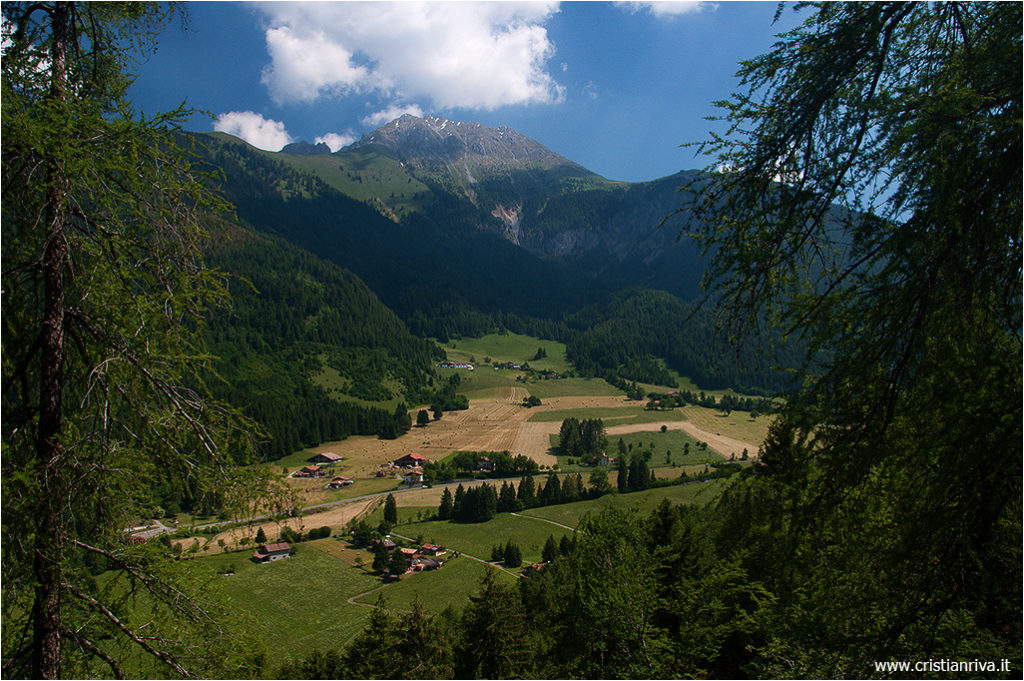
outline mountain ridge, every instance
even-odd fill
[[[625,268],[636,272],[633,283],[665,289],[685,299],[696,298],[703,258],[699,248],[692,240],[675,238],[686,230],[689,217],[684,210],[663,227],[666,217],[676,212],[685,199],[678,190],[699,177],[695,170],[641,183],[615,182],[602,177],[507,126],[490,127],[474,122],[452,121],[439,116],[418,117],[406,114],[364,135],[358,142],[328,155],[308,143],[295,143],[278,152],[261,152],[301,172],[313,174],[330,187],[365,204],[397,224],[421,215],[441,224],[460,225],[488,231],[542,258],[577,261],[601,277]]]

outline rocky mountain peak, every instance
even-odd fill
[[[567,166],[583,169],[534,140],[506,126],[496,128],[488,127],[476,122],[459,122],[432,115],[421,117],[406,114],[365,135],[352,148],[378,145],[388,148],[402,163],[411,163],[424,170],[439,171],[457,166],[460,174],[473,183],[477,181],[476,174],[490,175],[495,172]]]

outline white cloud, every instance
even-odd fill
[[[493,109],[504,105],[560,102],[565,90],[544,71],[555,50],[543,25],[557,9],[557,3],[515,2],[478,2],[290,3],[257,3],[267,19],[266,42],[272,62],[264,70],[263,80],[277,102],[310,102],[322,97],[357,92],[375,92],[398,99],[428,100],[438,108],[466,108]]]
[[[678,16],[683,14],[696,13],[709,9],[713,11],[717,7],[717,3],[700,0],[657,0],[653,1],[633,1],[615,2],[618,6],[626,8],[632,13],[646,12],[661,18]]]
[[[366,116],[360,121],[365,125],[371,127],[378,127],[400,117],[404,114],[410,114],[417,117],[423,117],[424,113],[422,109],[416,104],[403,105],[401,104],[393,104],[385,109]]]
[[[352,144],[358,139],[354,134],[348,132],[343,134],[333,133],[329,133],[315,138],[314,144],[324,143],[334,152]]]
[[[224,132],[239,137],[255,147],[269,151],[278,151],[287,144],[293,141],[287,132],[283,123],[272,119],[265,119],[262,115],[249,111],[221,113],[213,125],[215,131]]]

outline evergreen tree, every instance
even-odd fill
[[[488,569],[481,581],[479,594],[470,596],[470,603],[464,611],[461,624],[462,638],[456,652],[457,661],[455,678],[484,678],[488,679],[527,678],[531,676],[533,654],[526,634],[530,623],[516,588],[498,582],[496,569]]]
[[[255,542],[258,544],[264,544],[268,541],[262,526],[258,528],[257,533],[255,537]]]
[[[498,504],[498,512],[513,512],[519,509],[518,501],[516,498],[516,492],[514,486],[507,481],[504,481],[499,495]]]
[[[519,568],[522,564],[521,550],[518,545],[509,540],[506,544],[503,551],[503,561],[507,568]]]
[[[820,3],[802,25],[782,37],[769,53],[742,64],[740,93],[723,107],[730,130],[705,147],[714,168],[695,205],[703,244],[714,255],[706,276],[720,298],[730,332],[746,334],[772,323],[806,339],[805,381],[788,395],[763,449],[766,464],[721,507],[735,543],[750,557],[737,567],[772,584],[780,616],[772,630],[767,675],[830,676],[881,657],[916,659],[940,648],[947,657],[971,657],[979,645],[1020,651],[1020,467],[1008,474],[1003,462],[1022,459],[1021,250],[1022,118],[1020,3]],[[848,623],[865,622],[851,638]],[[790,654],[796,665],[779,671]]]
[[[405,573],[409,566],[409,561],[403,553],[397,548],[391,550],[387,560],[387,569],[390,574],[395,577],[399,577]]]
[[[558,544],[552,535],[549,535],[544,545],[542,552],[542,561],[548,563],[552,563],[559,553]]]
[[[607,471],[602,468],[599,468],[591,472],[588,483],[589,491],[590,496],[596,497],[601,496],[613,490],[608,480],[608,476]]]
[[[572,538],[568,535],[563,535],[559,541],[559,554],[564,556],[572,553],[575,547],[575,534]]]
[[[449,488],[445,487],[442,493],[441,499],[438,511],[438,520],[447,520],[453,517],[454,503],[453,498]]]
[[[378,544],[373,548],[374,559],[371,567],[374,572],[382,572],[388,568],[388,553],[382,544]]]
[[[552,471],[547,477],[545,485],[540,496],[542,501],[546,505],[561,503],[562,499],[561,484],[557,473]]]
[[[153,38],[173,15],[167,7],[138,3],[3,3],[2,113],[3,339],[3,519],[19,528],[17,538],[3,537],[4,677],[54,678],[94,674],[97,660],[115,677],[127,674],[121,663],[139,653],[156,660],[161,674],[233,676],[252,672],[238,667],[239,641],[217,635],[224,614],[174,566],[162,566],[152,550],[123,544],[124,518],[139,517],[148,501],[154,468],[175,486],[203,496],[207,490],[233,488],[236,462],[250,460],[252,425],[211,398],[201,377],[210,362],[203,335],[206,316],[227,301],[223,280],[204,266],[205,229],[220,222],[225,203],[205,190],[200,173],[175,138],[177,127],[193,113],[182,109],[150,118],[135,111],[125,96],[137,67],[153,48]],[[84,568],[84,554],[120,571],[153,610],[143,633],[126,600],[96,587]],[[253,476],[245,486],[264,486]]]
[[[438,617],[428,616],[417,593],[414,598],[411,612],[401,617],[397,627],[398,640],[397,651],[404,667],[396,675],[386,677],[377,672],[377,678],[444,679],[453,677],[454,667],[453,651],[455,642],[450,638],[449,630]]]
[[[345,678],[401,678],[406,663],[402,658],[399,648],[398,620],[387,610],[383,595],[381,595],[370,613],[367,625],[350,643],[342,656],[344,666],[349,672]]]
[[[392,494],[389,493],[385,499],[383,515],[384,515],[384,521],[391,526],[396,525],[398,521],[397,506],[396,502]]]
[[[466,492],[462,484],[458,483],[453,500],[452,518],[461,519],[464,512],[464,503]]]
[[[517,492],[517,499],[523,508],[530,508],[536,505],[536,496],[534,479],[532,475],[526,475],[521,478]]]
[[[624,455],[620,455],[617,460],[617,490],[620,494],[625,493],[630,490],[629,478],[630,474],[629,466]]]

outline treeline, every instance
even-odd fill
[[[535,461],[524,455],[513,456],[507,451],[487,452],[457,452],[444,460],[436,462],[428,462],[423,469],[425,482],[429,483],[450,481],[464,477],[477,477],[483,475],[498,477],[532,474],[539,472],[539,466]],[[484,466],[483,458],[487,458]]]
[[[770,413],[776,410],[777,406],[775,402],[769,398],[757,397],[743,397],[727,393],[718,398],[703,391],[695,392],[683,389],[675,394],[670,394],[654,392],[648,393],[634,385],[627,390],[627,395],[633,399],[641,400],[646,397],[648,402],[645,408],[652,410],[676,408],[690,404],[708,408],[716,409],[729,413],[733,411],[749,412],[753,415]]]
[[[488,521],[498,513],[515,512],[535,507],[561,504],[597,498],[610,493],[624,493],[731,476],[742,470],[741,464],[724,462],[713,464],[703,472],[692,476],[684,473],[674,479],[656,479],[643,457],[634,454],[629,463],[621,456],[615,488],[609,483],[607,471],[602,466],[591,472],[585,485],[582,473],[560,476],[554,471],[548,473],[543,483],[538,486],[532,475],[521,477],[518,488],[513,481],[503,480],[500,490],[488,483],[466,488],[460,483],[453,494],[445,487],[435,519],[475,523]]]
[[[615,490],[608,484],[606,471],[600,470],[591,475],[590,486],[584,486],[582,474],[568,475],[562,481],[556,472],[549,473],[544,483],[538,487],[532,475],[524,476],[520,479],[518,489],[512,481],[504,480],[499,491],[494,485],[486,483],[466,489],[460,482],[453,496],[448,487],[443,490],[436,519],[476,523],[490,521],[497,513],[514,512],[529,508],[573,502],[601,496]]]

